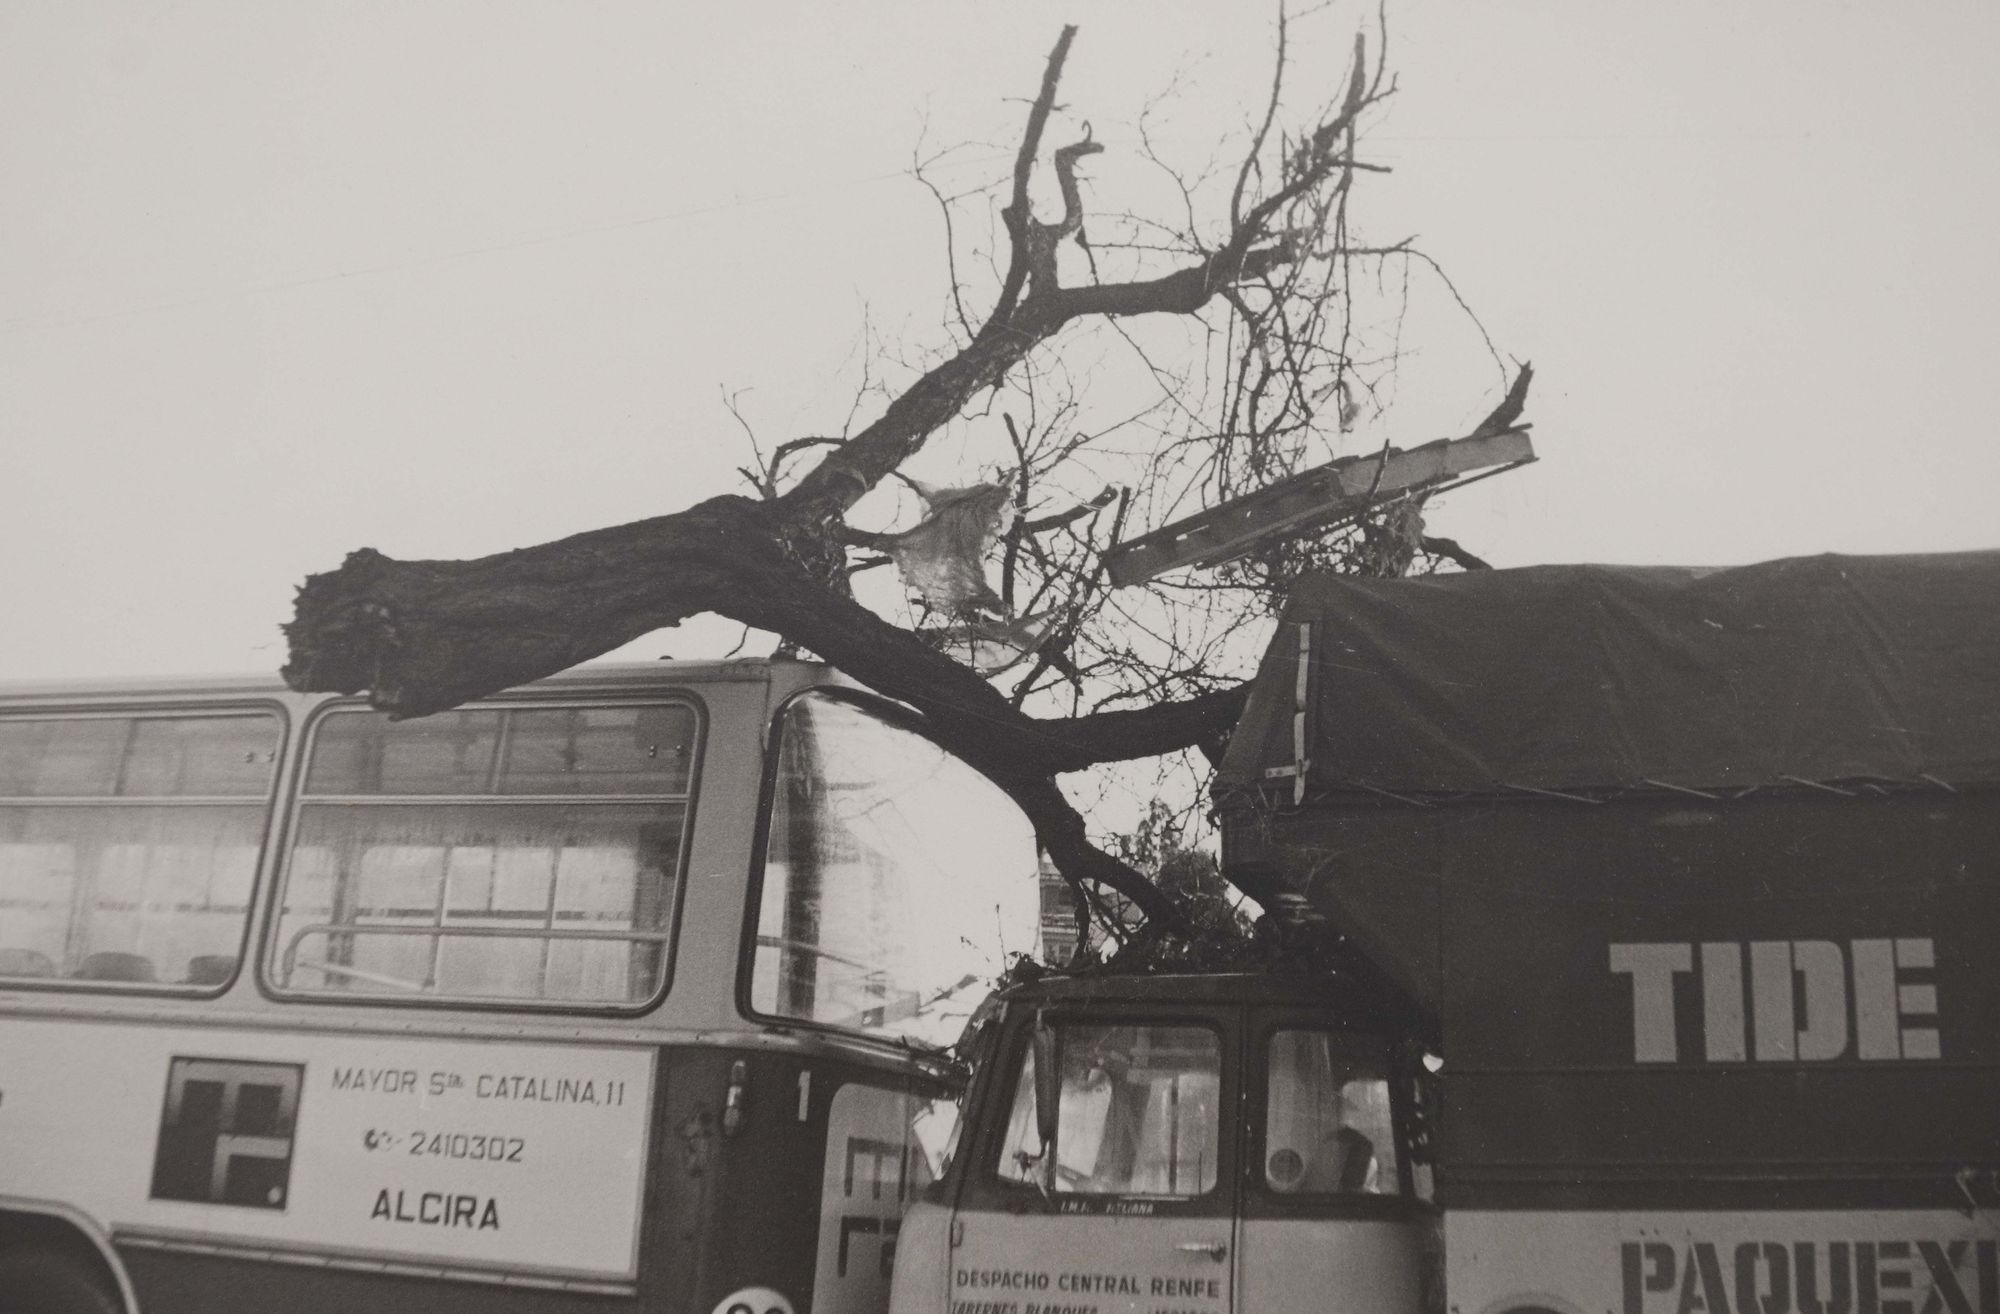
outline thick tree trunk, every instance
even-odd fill
[[[1065,213],[1053,224],[1034,219],[1028,186],[1075,29],[1066,28],[1047,62],[1016,159],[1013,195],[1004,212],[1012,249],[1000,294],[986,323],[963,349],[925,374],[865,429],[842,442],[790,492],[767,502],[721,496],[676,513],[471,561],[394,561],[368,548],[352,553],[337,571],[311,577],[299,591],[284,677],[295,689],[367,692],[372,704],[401,716],[422,715],[565,669],[697,613],[713,612],[784,635],[876,689],[917,709],[935,740],[1002,786],[1021,805],[1065,876],[1109,885],[1170,926],[1186,927],[1174,904],[1125,864],[1089,844],[1084,820],[1061,794],[1055,776],[1091,765],[1217,743],[1241,711],[1242,688],[1149,708],[1058,720],[1028,718],[977,675],[847,597],[838,535],[846,509],[922,447],[929,437],[1074,318],[1193,312],[1235,281],[1259,276],[1309,253],[1280,224],[1288,205],[1324,184],[1344,186],[1353,171],[1351,129],[1357,115],[1380,94],[1380,70],[1370,90],[1359,43],[1352,82],[1340,112],[1297,145],[1280,186],[1245,212],[1233,204],[1227,240],[1187,268],[1151,280],[1063,289],[1056,278],[1056,247],[1080,230],[1083,206],[1074,167],[1097,148],[1088,138],[1053,152]]]
[[[578,535],[537,546],[467,561],[396,561],[366,547],[352,553],[338,570],[310,577],[297,593],[295,619],[284,628],[292,651],[282,677],[295,688],[369,694],[371,704],[400,716],[421,715],[568,668],[652,631],[705,611],[728,611],[727,602],[763,575],[798,570],[787,563],[776,521],[766,504],[720,496],[681,512]]]
[[[396,561],[370,549],[356,551],[335,571],[311,577],[298,593],[295,619],[285,628],[293,654],[282,675],[295,689],[367,694],[372,705],[398,716],[421,716],[563,670],[697,613],[712,612],[776,633],[811,650],[871,687],[918,710],[932,738],[1001,786],[1023,808],[1059,869],[1072,879],[1104,883],[1171,925],[1180,920],[1172,903],[1134,870],[1088,843],[1084,820],[1063,796],[1053,777],[1102,762],[1152,756],[1212,740],[1233,724],[1245,692],[1239,688],[1147,708],[1052,720],[1027,717],[975,673],[822,583],[815,566],[825,535],[784,515],[779,504],[721,496],[680,512],[470,561]]]

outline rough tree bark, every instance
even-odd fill
[[[1114,888],[1168,928],[1185,925],[1174,904],[1136,871],[1089,842],[1084,821],[1055,782],[1061,772],[1215,743],[1235,721],[1244,687],[1138,709],[1064,718],[1029,717],[978,675],[852,600],[843,583],[842,517],[850,506],[922,447],[927,439],[1065,326],[1081,317],[1190,313],[1242,280],[1259,277],[1307,254],[1280,225],[1289,203],[1353,170],[1351,127],[1381,92],[1381,70],[1370,73],[1358,41],[1353,75],[1339,111],[1297,145],[1284,183],[1235,216],[1226,240],[1184,268],[1144,281],[1064,287],[1057,276],[1057,249],[1078,232],[1084,215],[1074,167],[1098,147],[1087,139],[1052,152],[1064,213],[1053,223],[1034,218],[1028,189],[1075,29],[1066,27],[1050,56],[1020,144],[1005,221],[1012,247],[993,312],[966,346],[898,395],[872,424],[836,446],[788,492],[765,501],[722,495],[677,512],[472,561],[399,561],[364,547],[333,571],[310,577],[299,591],[283,676],[294,689],[366,693],[372,705],[400,716],[419,716],[562,670],[704,611],[777,633],[918,710],[934,738],[995,781],[1022,807],[1065,876]]]

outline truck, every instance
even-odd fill
[[[2000,1314],[2000,552],[1918,556],[1814,556],[1725,569],[1553,566],[1401,579],[1308,577],[1291,594],[1214,786],[1225,873],[1300,935],[1319,929],[1344,967],[1211,975],[1057,974],[998,994],[975,1041],[976,1072],[935,1181],[901,1223],[891,1314]]]

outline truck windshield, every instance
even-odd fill
[[[997,1173],[1003,1180],[1025,1183],[1045,1182],[1061,1193],[1184,1196],[1204,1195],[1216,1185],[1221,1049],[1216,1033],[1202,1026],[1060,1026],[1057,1041],[1062,1073],[1053,1180],[1049,1180],[1035,1115],[1034,1052],[1025,1051]]]
[[[1363,1038],[1318,1030],[1279,1030],[1271,1036],[1268,1049],[1265,1119],[1264,1176],[1266,1188],[1281,1193],[1395,1194],[1400,1190],[1386,1061],[1381,1045]]]
[[[791,701],[781,720],[750,996],[757,1013],[942,1044],[953,1040],[1010,956],[1038,951],[1038,850],[1030,823],[999,788],[925,738],[839,697],[814,692]]]

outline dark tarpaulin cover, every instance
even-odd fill
[[[1220,772],[1222,787],[1257,784],[1296,761],[1293,721],[1300,625],[1311,623],[1306,751],[1311,789],[1366,786],[1399,792],[1640,787],[1649,781],[1698,788],[1870,779],[2000,782],[2000,550],[1936,555],[1802,557],[1727,569],[1562,565],[1387,580],[1326,575],[1307,578],[1295,588]]]

